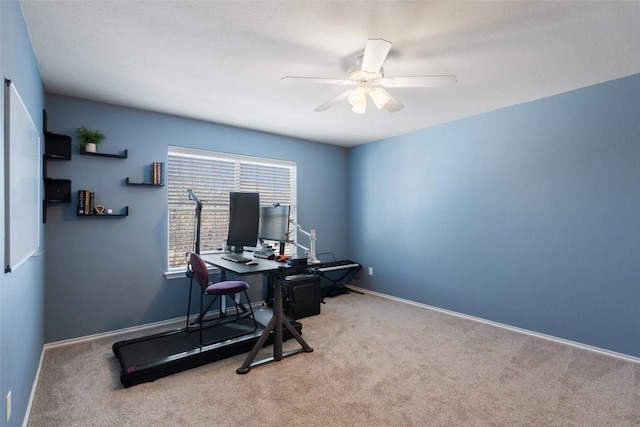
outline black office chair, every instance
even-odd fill
[[[238,333],[224,336],[221,340],[225,340],[253,333],[257,330],[257,324],[247,291],[250,285],[243,281],[232,281],[210,282],[208,269],[202,258],[197,253],[191,253],[190,255],[188,276],[191,278],[190,289],[187,313],[187,330],[189,330],[189,321],[191,297],[191,291],[194,279],[201,288],[200,297],[200,314],[194,323],[198,324],[200,345],[204,346],[216,342],[215,339],[205,343],[203,339],[204,318],[207,311],[219,297],[221,300],[220,317],[209,323],[208,327],[220,326],[243,319],[248,318],[252,319],[252,328],[244,325],[239,325],[237,329]],[[223,300],[226,296],[233,301],[236,311],[235,316],[227,317],[223,307]],[[209,295],[215,297],[204,310],[204,295]],[[244,293],[248,309],[241,303],[241,295]]]

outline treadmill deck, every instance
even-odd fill
[[[239,354],[249,352],[258,340],[273,315],[272,308],[261,308],[254,311],[258,327],[255,332],[236,337],[239,333],[252,331],[253,327],[252,319],[244,319],[218,326],[203,328],[203,341],[215,343],[201,347],[198,329],[180,329],[129,340],[120,341],[113,344],[112,349],[121,366],[120,378],[122,385],[126,388],[209,363]],[[301,334],[302,325],[287,316],[287,321]],[[283,334],[284,341],[292,337],[285,327]],[[272,343],[271,335],[264,346]]]

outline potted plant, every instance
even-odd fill
[[[86,152],[91,152],[95,153],[98,145],[104,140],[106,139],[106,136],[98,130],[93,130],[89,129],[84,126],[82,126],[76,130],[77,135],[80,140],[79,144],[81,148]]]

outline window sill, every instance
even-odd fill
[[[185,278],[186,277],[186,269],[182,269],[184,270],[178,270],[166,271],[164,274],[165,278],[169,280]]]
[[[187,269],[185,268],[186,269],[174,270],[166,271],[164,274],[165,278],[169,280],[180,279],[187,278],[186,273]],[[210,265],[208,269],[210,274],[214,273],[218,273],[219,269],[211,266]]]

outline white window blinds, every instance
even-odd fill
[[[203,205],[201,216],[200,252],[204,253],[224,246],[228,231],[229,191],[260,192],[260,205],[267,206],[277,203],[291,206],[293,219],[295,218],[296,192],[296,166],[294,162],[245,156],[179,147],[169,146],[167,166],[169,240],[168,255],[168,270],[186,268],[186,254],[194,250],[195,234],[196,206],[194,201],[189,200],[187,190],[191,189]]]

